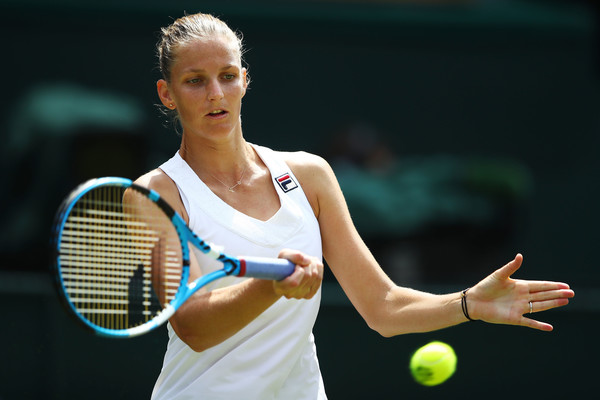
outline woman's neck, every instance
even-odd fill
[[[239,139],[227,142],[202,142],[198,140],[187,140],[184,134],[182,138],[179,154],[204,182],[209,178],[213,178],[220,182],[235,182],[254,160],[254,152],[250,145],[240,136]]]

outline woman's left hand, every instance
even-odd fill
[[[563,306],[569,304],[569,298],[574,297],[574,292],[567,283],[544,281],[517,280],[510,277],[522,266],[523,257],[520,253],[513,260],[487,277],[467,291],[467,305],[469,314],[472,319],[481,320],[490,323],[517,325],[524,326],[549,332],[553,329],[552,325],[529,318],[530,314]]]

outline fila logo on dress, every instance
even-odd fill
[[[274,179],[279,185],[283,191],[284,192],[288,192],[298,187],[298,185],[288,172]]]

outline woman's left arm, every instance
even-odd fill
[[[287,161],[300,182],[312,206],[319,223],[322,237],[324,258],[351,302],[370,327],[386,337],[405,333],[434,331],[467,321],[461,306],[461,293],[436,295],[398,286],[386,275],[369,250],[355,228],[343,195],[333,171],[325,159],[306,153],[288,153]],[[521,325],[544,330],[551,330],[552,326],[522,316],[529,311],[529,301],[532,301],[534,313],[567,304],[574,294],[565,283],[514,280],[509,277],[521,266],[522,258],[519,254],[515,259],[486,278],[468,291],[466,300],[470,317],[493,323]]]

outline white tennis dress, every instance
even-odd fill
[[[152,396],[153,400],[209,399],[238,400],[273,400],[327,399],[318,363],[312,330],[319,309],[321,290],[310,300],[290,300],[282,298],[244,328],[222,343],[199,353],[193,351],[179,338],[168,323],[169,341],[160,375],[155,385]],[[252,145],[270,171],[282,207],[267,221],[257,220],[234,209],[217,197],[198,177],[178,153],[160,167],[176,184],[189,217],[189,227],[205,240],[224,246],[224,251],[229,254],[274,257],[284,248],[297,249],[316,257],[322,258],[320,230],[312,209],[301,187],[290,169],[277,153],[264,147]],[[229,277],[214,282],[210,288],[222,287],[239,283],[241,278]]]

